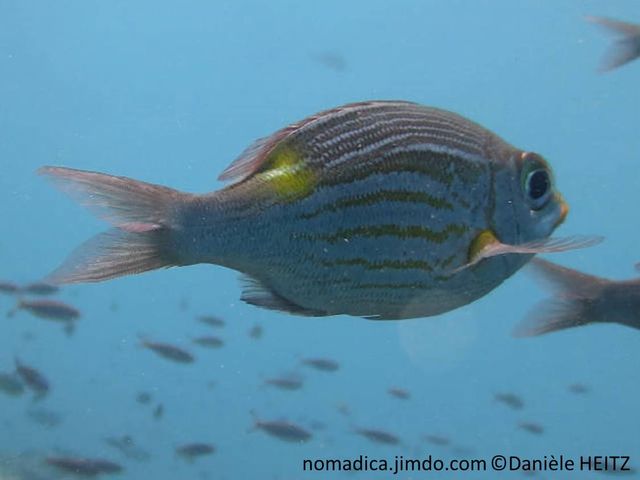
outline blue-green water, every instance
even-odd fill
[[[640,9],[637,1],[543,2],[482,1],[316,2],[13,2],[0,0],[0,278],[20,282],[38,279],[57,266],[73,247],[106,227],[34,174],[39,165],[52,164],[123,175],[192,192],[207,192],[223,186],[215,178],[252,140],[322,109],[363,99],[404,99],[455,111],[484,125],[518,147],[543,153],[554,168],[558,186],[572,208],[558,235],[599,234],[607,241],[590,249],[555,255],[552,260],[590,273],[619,279],[631,277],[638,256],[637,200],[640,187],[638,118],[640,61],[603,76],[595,71],[610,38],[583,20],[587,13],[640,22]],[[303,458],[392,458],[396,456],[489,459],[496,454],[538,458],[545,456],[626,455],[640,467],[640,334],[617,325],[598,325],[531,339],[512,339],[511,330],[546,293],[523,271],[472,305],[435,318],[377,323],[351,317],[297,318],[242,304],[237,273],[208,265],[154,272],[100,284],[65,287],[58,297],[83,311],[76,333],[68,338],[58,326],[22,313],[0,321],[0,371],[12,371],[15,356],[45,372],[53,387],[47,398],[34,404],[28,396],[0,396],[0,472],[28,460],[8,458],[21,454],[40,467],[42,456],[60,454],[107,458],[124,465],[123,479],[260,478],[496,478],[496,472],[314,473],[302,471]],[[287,419],[313,431],[313,439],[303,445],[285,443],[253,429],[252,411],[261,419]],[[138,346],[140,335],[189,347],[198,359],[193,365],[173,364]],[[210,331],[194,318],[211,313],[226,319],[224,349],[208,350],[190,346],[191,338]],[[105,444],[104,437],[127,435],[152,455],[146,462],[127,459]],[[213,442],[217,452],[191,464],[174,455],[175,446],[192,441]],[[264,379],[293,371],[305,376],[302,391],[285,392],[263,386]],[[374,444],[352,432],[357,427],[379,428],[400,436],[402,443],[393,447]],[[300,367],[300,357],[333,357],[342,367],[333,374]],[[63,417],[60,426],[44,427],[25,415],[34,408],[52,410]],[[525,407],[516,411],[494,400],[496,392],[514,392],[523,398]],[[541,472],[539,478],[601,478],[602,474]],[[421,439],[426,433],[450,437],[453,446],[434,446]],[[402,401],[385,393],[391,385],[408,389],[412,398]],[[542,424],[545,433],[536,436],[518,427],[520,421]],[[567,391],[570,384],[583,383],[591,390],[584,396]],[[153,393],[150,407],[135,402],[140,390]],[[258,323],[265,330],[262,339],[252,339],[247,332]],[[2,295],[0,309],[10,311],[16,299]],[[165,416],[155,420],[151,410],[161,402]],[[521,478],[523,472],[504,472],[504,478]],[[348,417],[337,410],[340,404],[350,408]],[[59,478],[48,469],[42,478]]]

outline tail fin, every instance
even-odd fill
[[[169,188],[125,178],[98,173],[57,167],[43,167],[37,172],[47,176],[57,183],[61,188],[115,227],[90,239],[74,251],[62,265],[45,279],[48,283],[64,283],[97,282],[125,275],[138,273],[177,264],[175,254],[171,249],[169,241],[176,209],[189,195]]]
[[[621,66],[639,57],[640,57],[640,26],[635,24],[620,21],[602,17],[587,17],[587,21],[598,24],[606,29],[611,33],[619,37],[615,44],[610,47],[603,60],[600,67],[600,72],[606,72]]]
[[[526,337],[540,335],[560,330],[587,325],[600,321],[594,307],[603,287],[608,281],[598,277],[585,274],[535,257],[530,263],[537,275],[545,281],[545,286],[552,286],[556,292],[555,296],[551,299],[546,300],[537,305],[524,321],[517,326],[513,333],[517,337]]]

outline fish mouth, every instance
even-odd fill
[[[569,207],[568,205],[561,196],[558,196],[558,200],[560,204],[560,212],[559,216],[554,225],[554,229],[556,228],[564,222],[567,216],[569,211]]]

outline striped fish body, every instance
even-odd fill
[[[83,193],[82,200],[115,227],[83,244],[48,280],[63,283],[98,281],[168,266],[213,263],[245,273],[247,284],[242,296],[247,303],[301,315],[316,316],[346,314],[378,319],[402,319],[440,314],[469,303],[485,295],[520,268],[535,252],[566,250],[567,244],[555,244],[544,250],[540,247],[566,215],[568,208],[554,188],[549,167],[541,156],[514,148],[483,127],[450,112],[406,102],[373,101],[347,105],[316,114],[254,143],[219,178],[234,181],[226,188],[206,195],[194,195],[122,177],[57,167],[40,169],[72,194]]]
[[[250,278],[242,298],[249,303],[305,315],[347,314],[387,320],[435,315],[472,302],[493,289],[525,263],[530,256],[507,255],[488,259],[473,268],[454,271],[468,261],[470,250],[482,232],[494,232],[502,241],[520,242],[549,236],[551,228],[540,232],[519,224],[511,204],[514,200],[511,190],[523,154],[484,128],[452,113],[405,102],[375,102],[350,105],[318,114],[257,143],[226,171],[237,183],[210,195],[194,198],[184,210],[182,235],[176,249],[183,253],[181,263],[213,262],[243,272]]]

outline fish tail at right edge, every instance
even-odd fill
[[[46,278],[47,282],[59,284],[103,281],[122,276],[178,265],[180,261],[173,241],[181,206],[195,196],[165,187],[131,179],[94,172],[49,166],[40,168],[38,172],[52,180],[64,191],[94,212],[101,218],[112,224],[113,228],[90,239],[76,249],[63,264]]]

